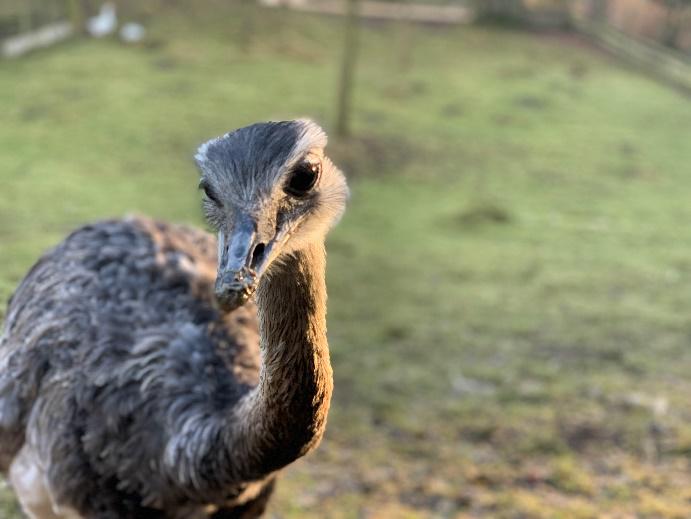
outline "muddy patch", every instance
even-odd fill
[[[546,99],[538,96],[530,95],[526,95],[517,97],[513,101],[514,105],[525,109],[538,111],[539,110],[543,110],[547,108],[549,103]]]
[[[160,56],[150,62],[153,68],[164,71],[174,70],[180,67],[180,62],[176,58],[169,56]]]
[[[510,223],[515,219],[509,210],[495,203],[489,202],[476,204],[464,210],[452,219],[452,223],[458,226],[465,227],[475,227],[485,225],[505,225]]]
[[[623,439],[623,433],[619,431],[603,417],[592,417],[560,415],[557,420],[557,430],[561,438],[571,450],[578,452],[582,452],[592,447],[596,447],[620,445]]]
[[[528,79],[534,77],[536,74],[536,69],[528,66],[509,66],[500,69],[497,71],[497,75],[499,78],[511,80],[524,79]]]
[[[618,149],[622,156],[628,158],[636,156],[638,151],[635,145],[629,142],[623,142],[619,144]]]
[[[420,96],[423,96],[429,92],[429,86],[424,80],[414,80],[409,82],[403,81],[397,82],[387,87],[383,91],[384,95],[390,97],[398,99],[402,99]]]
[[[48,105],[40,104],[33,104],[27,106],[23,108],[20,114],[20,118],[24,121],[29,122],[50,118],[51,113]]]
[[[365,174],[377,176],[398,172],[413,160],[419,161],[421,153],[414,144],[404,139],[399,139],[391,137],[362,136],[336,140],[329,146],[331,155],[334,161],[352,178]]]
[[[579,62],[575,62],[570,65],[568,71],[571,78],[575,80],[580,80],[585,79],[589,72],[588,67],[583,63]]]
[[[510,124],[514,123],[515,119],[512,115],[508,114],[497,114],[492,117],[493,123],[500,126],[510,125]]]
[[[444,105],[441,109],[441,113],[442,117],[449,118],[459,118],[464,114],[464,110],[462,105],[458,103],[452,103]]]

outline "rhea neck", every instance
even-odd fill
[[[290,463],[315,447],[323,435],[333,386],[326,331],[325,253],[323,243],[318,243],[296,252],[285,259],[260,281],[257,294],[262,362],[259,385],[245,398],[237,417],[238,423],[242,428],[241,442],[246,458],[245,468],[249,479],[259,478]]]

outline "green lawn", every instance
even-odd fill
[[[576,40],[485,28],[433,28],[367,24],[362,37],[352,141],[331,141],[332,153],[350,176],[353,194],[347,215],[329,240],[329,330],[337,386],[327,435],[318,452],[286,470],[271,510],[276,518],[504,517],[509,518],[636,517],[691,518],[691,103],[681,95],[631,71]],[[112,41],[77,41],[0,65],[0,295],[4,301],[37,256],[72,228],[88,220],[134,212],[201,224],[192,154],[198,142],[256,120],[308,115],[328,126],[332,122],[342,29],[335,19],[271,12],[256,20],[258,33],[248,55],[239,51],[235,35],[243,19],[227,11],[212,16],[186,12],[156,18],[150,46],[129,48]],[[9,496],[2,518],[15,518]]]

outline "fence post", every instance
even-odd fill
[[[74,34],[82,33],[84,29],[84,14],[81,2],[81,0],[68,0],[67,5],[68,12],[70,20],[74,30]]]
[[[32,30],[33,2],[30,0],[25,0],[22,12],[21,12],[19,21],[20,23],[20,33],[26,33]]]
[[[608,9],[607,0],[595,0],[595,3],[593,15],[594,21],[597,23],[606,23],[608,15]]]
[[[357,55],[359,24],[359,0],[347,0],[347,12],[343,53],[341,65],[341,71],[338,89],[336,134],[341,137],[345,137],[349,135],[350,131],[350,114],[352,106],[352,93]]]
[[[242,52],[246,53],[250,52],[255,39],[257,28],[257,14],[258,7],[255,0],[242,0],[240,3],[242,22],[237,35],[238,39],[238,46]]]

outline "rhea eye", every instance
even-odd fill
[[[199,187],[203,190],[205,197],[220,207],[222,205],[219,198],[210,185],[205,182],[202,182]]]
[[[305,161],[296,166],[292,172],[283,190],[288,194],[297,197],[301,197],[307,194],[315,185],[319,177],[321,170],[321,164],[318,162],[309,162]]]

